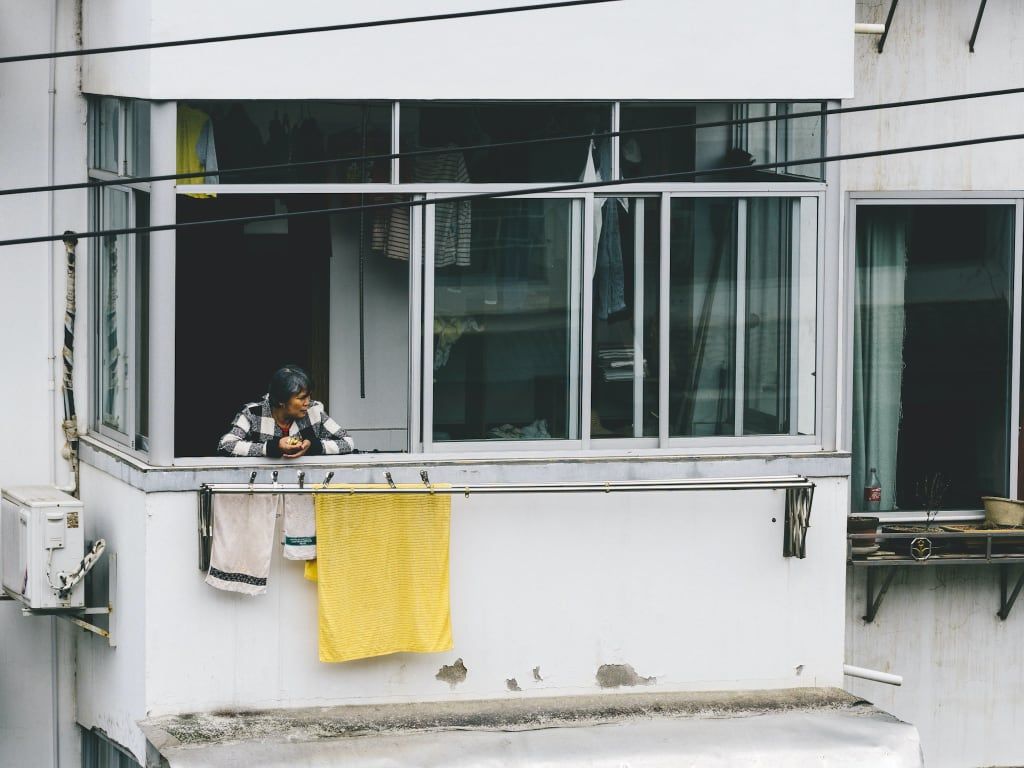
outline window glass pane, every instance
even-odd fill
[[[673,199],[671,215],[670,306],[670,435],[694,437],[718,435],[813,434],[815,425],[816,285],[816,202],[815,198],[748,198],[744,199]]]
[[[401,105],[401,152],[407,152],[435,148],[456,147],[578,135],[610,131],[610,106],[601,104],[422,104],[412,102]],[[570,141],[543,142],[454,153],[438,156],[409,157],[401,160],[401,181],[406,182],[549,182],[582,180],[588,167],[589,138]],[[597,151],[593,153],[600,178],[610,178],[610,158],[607,151]]]
[[[816,236],[815,211],[805,209],[815,207],[815,198],[795,199],[765,197],[746,200],[745,335],[743,366],[744,399],[743,434],[814,434],[816,290]]]
[[[621,128],[624,133],[620,141],[620,161],[622,176],[628,178],[820,157],[823,145],[823,122],[819,112],[821,103],[702,103],[622,104],[620,116]],[[754,171],[740,171],[681,177],[679,181],[740,181],[817,180],[823,178],[821,163]],[[786,120],[696,129],[673,127],[712,122],[807,112],[814,115]]]
[[[144,176],[149,175],[150,127],[150,106],[147,101],[131,100],[126,102],[128,113],[127,125],[128,133],[127,141],[129,149],[127,161],[128,165],[127,174],[131,176]]]
[[[516,440],[579,437],[571,412],[573,307],[578,321],[578,296],[572,297],[572,268],[578,262],[581,212],[579,203],[564,199],[488,199],[438,205],[435,214],[435,254],[433,339],[433,440]]]
[[[860,205],[857,210],[853,431],[853,505],[856,510],[926,509],[979,509],[982,495],[1008,496],[1012,303],[1014,226],[1012,206],[959,205],[879,206]],[[867,504],[863,491],[876,475],[882,490],[880,503]],[[946,491],[930,501],[925,487],[936,483]]]
[[[82,729],[82,768],[141,768],[140,764],[130,755],[121,749],[98,732]]]
[[[92,124],[92,142],[90,167],[115,173],[120,172],[120,100],[114,97],[98,97],[90,101]]]
[[[658,436],[658,391],[660,228],[660,200],[656,198],[608,198],[595,200],[595,240],[597,244],[593,292],[592,384],[590,425],[592,438]]]
[[[100,302],[99,332],[100,424],[120,432],[125,432],[128,427],[127,367],[128,299],[128,235],[102,237],[99,241],[99,288]],[[128,227],[128,192],[107,186],[101,190],[100,222],[102,230]]]
[[[736,331],[736,296],[738,201],[734,199],[685,199],[671,200],[670,313],[669,344],[670,436],[735,435]]]
[[[371,104],[316,101],[203,101],[178,104],[178,169],[180,173],[238,168],[258,165],[312,162],[391,153],[391,104]],[[360,162],[356,160],[267,170],[258,172],[207,176],[210,183],[249,183],[386,182],[390,181],[390,159]],[[203,183],[202,177],[197,177],[196,183]]]
[[[136,235],[135,248],[135,280],[136,324],[135,328],[136,414],[135,427],[137,448],[145,448],[146,439],[149,435],[148,425],[149,407],[149,357],[148,353],[149,307],[149,234]],[[149,225],[149,193],[134,190],[135,216],[135,226],[144,227]]]

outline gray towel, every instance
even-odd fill
[[[312,560],[316,558],[316,527],[313,494],[285,494],[284,499],[284,558],[292,560]]]
[[[213,536],[210,566],[206,582],[216,588],[257,596],[266,592],[273,548],[276,519],[282,507],[281,495],[259,494],[213,494]]]

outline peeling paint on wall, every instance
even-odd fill
[[[614,688],[626,686],[649,685],[656,683],[656,677],[641,677],[632,666],[627,664],[606,664],[599,667],[596,674],[596,679],[599,686],[603,688]]]
[[[462,658],[458,658],[452,665],[443,665],[435,676],[435,678],[441,681],[446,682],[453,688],[458,684],[464,682],[468,674],[468,670],[464,663]]]
[[[521,692],[522,690],[518,684],[516,678],[511,678],[506,680],[506,685],[509,691],[516,692]]]

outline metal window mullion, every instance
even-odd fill
[[[433,451],[433,363],[433,336],[434,298],[435,228],[434,205],[425,205],[423,219],[423,308],[422,323],[423,327],[422,340],[422,399],[423,407],[421,416],[423,448],[424,452]],[[428,200],[435,196],[427,194]]]
[[[126,242],[125,318],[124,364],[125,408],[125,436],[128,443],[132,448],[136,448],[136,396],[137,378],[134,374],[133,368],[136,363],[137,303],[136,276],[136,244],[138,236],[127,235]],[[131,191],[126,191],[127,203],[126,207],[127,227],[135,226],[135,199]]]
[[[102,279],[101,270],[102,238],[88,240],[90,259],[88,273],[90,277],[90,284],[88,288],[89,304],[89,337],[92,348],[89,355],[90,365],[89,378],[91,395],[88,399],[91,411],[88,423],[94,428],[98,428],[102,420],[101,381],[100,371],[102,367],[101,360],[100,329],[102,321],[101,293],[100,288]],[[95,188],[89,191],[93,204],[90,217],[90,223],[93,229],[97,231],[101,229],[103,198],[103,188]]]
[[[581,403],[581,388],[584,388],[583,375],[589,375],[590,366],[588,350],[591,346],[591,338],[581,338],[581,334],[586,327],[582,317],[582,286],[585,282],[583,278],[583,257],[579,234],[585,215],[580,208],[581,203],[576,200],[570,202],[570,218],[571,222],[568,247],[569,253],[569,278],[568,282],[569,334],[568,345],[569,361],[568,384],[568,439],[580,439]],[[589,408],[584,411],[588,417],[581,420],[589,423],[589,412]]]
[[[633,200],[634,230],[634,271],[633,336],[633,435],[638,438],[643,437],[644,388],[644,371],[645,367],[644,348],[644,303],[645,199],[638,198]]]
[[[670,351],[669,340],[670,318],[670,254],[671,198],[668,192],[662,194],[660,203],[659,280],[659,400],[658,408],[659,420],[659,448],[668,448],[670,439],[669,430],[669,357]]]
[[[593,340],[593,281],[594,249],[596,245],[594,238],[594,196],[591,192],[582,199],[582,237],[577,236],[577,241],[582,240],[580,267],[581,274],[579,282],[582,302],[582,326],[583,348],[579,380],[581,388],[580,407],[581,414],[579,438],[584,449],[590,448],[591,433],[592,383],[593,371],[592,362]]]
[[[1018,487],[1020,480],[1018,468],[1019,452],[1020,420],[1021,360],[1022,285],[1024,287],[1024,242],[1024,201],[1018,199],[1015,203],[1014,234],[1013,316],[1013,323],[1011,331],[1012,345],[1011,354],[1010,405],[1009,456],[1010,456],[1008,497],[1019,498]]]
[[[118,142],[117,172],[119,176],[128,176],[128,127],[127,129],[128,115],[127,100],[123,99],[118,99]]]
[[[801,284],[800,275],[802,244],[801,236],[802,230],[802,222],[803,198],[797,198],[791,207],[790,218],[789,291],[789,305],[787,315],[789,326],[789,381],[786,390],[789,413],[789,435],[798,434],[799,405],[800,325],[802,310],[800,302],[800,292]]]
[[[423,250],[423,219],[426,207],[419,205],[410,208],[410,232],[411,248],[409,270],[409,389],[408,397],[409,409],[407,444],[409,452],[419,452],[423,450],[422,435],[421,389],[425,387],[422,367],[422,353],[423,345],[419,342],[424,333],[423,310],[424,297],[423,292],[424,259]]]
[[[392,103],[391,134],[391,151],[394,156],[391,160],[391,183],[396,184],[400,183],[400,160],[397,156],[400,151],[400,102],[396,101]]]
[[[740,436],[744,434],[745,370],[746,344],[746,325],[745,321],[746,311],[747,255],[748,248],[747,237],[747,199],[739,199],[737,203],[737,240],[735,330],[735,356],[734,413],[735,435]]]
[[[611,168],[610,180],[617,180],[621,178],[620,157],[621,159],[620,146],[621,137],[617,134],[621,129],[621,102],[617,101],[612,103],[611,116],[611,127],[610,129],[613,134],[610,138]]]

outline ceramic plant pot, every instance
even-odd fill
[[[992,525],[1004,527],[1016,527],[1024,525],[1024,500],[1017,500],[1005,498],[986,496],[982,498],[985,510],[986,522]]]

